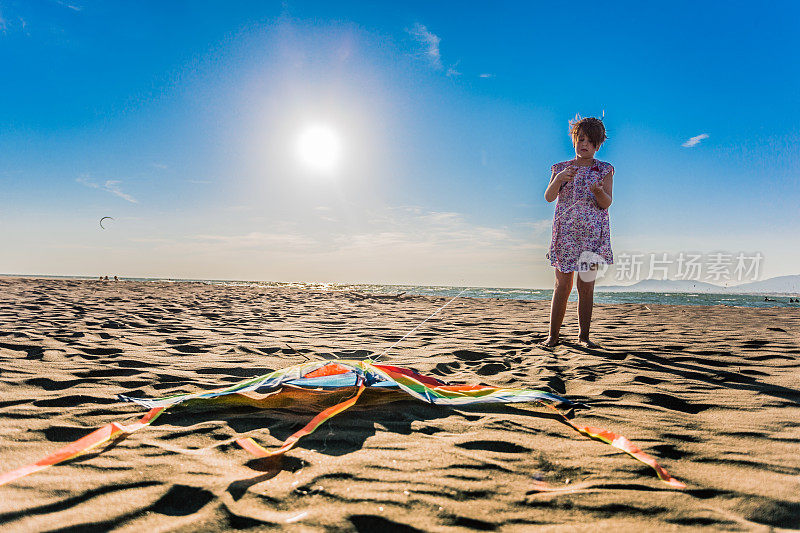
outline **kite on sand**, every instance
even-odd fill
[[[461,406],[485,403],[515,403],[536,402],[559,413],[561,420],[584,436],[607,443],[651,467],[662,481],[673,488],[684,489],[684,484],[671,476],[652,458],[623,436],[600,428],[577,425],[558,409],[573,406],[573,402],[545,391],[477,385],[452,385],[401,367],[375,364],[373,360],[312,361],[282,369],[229,386],[208,391],[170,396],[158,399],[138,398],[119,395],[120,400],[134,402],[150,410],[134,424],[109,423],[37,462],[0,475],[0,485],[7,483],[77,456],[110,440],[132,433],[149,425],[166,409],[185,402],[207,402],[232,405],[245,405],[263,408],[276,408],[329,405],[335,397],[339,401],[318,414],[304,427],[287,438],[279,449],[268,451],[250,437],[238,438],[237,444],[257,457],[279,457],[294,447],[301,438],[311,433],[327,420],[351,407],[358,401],[364,404],[379,404],[414,399],[440,406]]]

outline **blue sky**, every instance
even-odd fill
[[[573,157],[566,122],[576,114],[605,116],[609,139],[596,156],[616,166],[611,222],[614,253],[763,253],[762,277],[799,273],[796,230],[800,225],[800,69],[792,42],[800,7],[796,2],[703,4],[569,3],[561,7],[542,2],[447,3],[269,2],[117,2],[0,0],[0,224],[0,272],[240,279],[543,287],[552,285],[553,271],[545,259],[554,205],[542,200],[552,163]],[[338,134],[342,148],[336,169],[322,175],[310,171],[296,155],[296,140],[309,125],[324,123]],[[101,216],[115,217],[105,231],[97,224]],[[706,134],[692,147],[686,141]]]

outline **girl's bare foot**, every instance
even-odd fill
[[[558,336],[554,338],[549,336],[546,340],[539,343],[537,345],[542,348],[552,348],[559,344]]]
[[[580,338],[579,340],[579,344],[584,347],[587,348],[600,348],[600,345],[597,344],[591,341],[587,338]]]

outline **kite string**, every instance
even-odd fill
[[[451,298],[451,299],[429,316],[420,323],[417,326],[407,333],[397,341],[375,357],[368,358],[374,362],[395,347],[406,338],[415,332],[420,327],[434,316],[445,308],[467,290],[467,286],[455,296]]]

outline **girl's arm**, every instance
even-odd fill
[[[545,192],[545,200],[548,202],[553,202],[558,196],[562,185],[572,180],[577,170],[572,167],[568,167],[557,174],[554,170],[549,184]]]
[[[609,208],[612,202],[613,178],[614,170],[612,169],[603,179],[601,183],[595,184],[590,189],[593,194],[594,194],[595,200],[599,208],[604,210]]]

